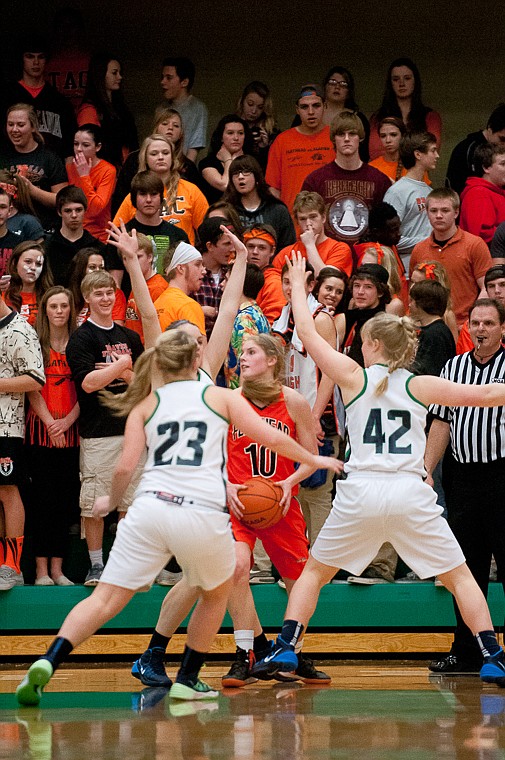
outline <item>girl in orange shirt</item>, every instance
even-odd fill
[[[52,278],[44,252],[43,246],[32,241],[26,241],[15,248],[9,261],[9,274],[11,278],[8,288],[5,293],[5,302],[27,320],[30,325],[34,326],[40,301],[44,293],[53,283]]]

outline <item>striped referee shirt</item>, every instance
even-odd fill
[[[460,463],[487,463],[500,459],[505,459],[505,406],[484,408],[432,405],[429,410],[435,417],[450,424],[450,439],[453,458]],[[505,383],[505,350],[503,346],[486,364],[480,364],[474,359],[473,351],[458,355],[448,361],[442,370],[440,376],[455,382],[479,385],[491,383]]]

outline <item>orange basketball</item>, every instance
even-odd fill
[[[281,518],[283,509],[280,505],[283,493],[282,488],[278,485],[270,480],[259,477],[252,477],[245,482],[246,489],[238,491],[238,497],[244,508],[244,512],[241,520],[247,525],[255,529],[263,529],[276,524]]]

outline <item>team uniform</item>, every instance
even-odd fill
[[[283,578],[296,580],[300,575],[308,558],[308,544],[305,531],[305,522],[298,502],[293,494],[288,512],[277,524],[258,531],[239,520],[231,513],[231,523],[235,541],[246,543],[253,553],[256,539],[260,539],[268,555]],[[260,476],[276,482],[284,480],[294,472],[294,463],[288,459],[249,438],[232,424],[228,433],[228,448],[229,458],[228,469],[230,483],[242,484],[252,476]],[[290,415],[285,402],[283,392],[278,400],[261,409],[248,399],[248,402],[255,412],[270,424],[296,440],[296,425]],[[293,488],[295,495],[298,488]]]
[[[136,591],[149,586],[171,556],[175,555],[190,585],[210,590],[219,586],[232,576],[235,566],[235,555],[226,506],[226,442],[229,423],[205,403],[205,390],[210,381],[203,372],[199,380],[172,382],[154,391],[159,403],[145,425],[148,452],[146,463],[133,503],[124,520],[120,521],[115,542],[100,581]]]
[[[364,388],[346,407],[348,432],[351,447],[345,469],[346,479],[338,481],[332,510],[312,549],[313,558],[324,564],[344,569],[358,576],[369,565],[383,543],[389,541],[412,570],[422,578],[440,575],[465,563],[464,555],[446,521],[441,516],[443,509],[436,504],[436,492],[422,480],[424,475],[425,427],[427,408],[412,395],[408,387],[412,376],[407,370],[399,369],[388,375],[388,389],[377,397],[375,387],[388,373],[387,366],[378,364],[364,370]]]

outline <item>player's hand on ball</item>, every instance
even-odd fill
[[[92,516],[97,519],[105,517],[110,511],[110,501],[109,496],[99,496],[95,501],[92,511]]]
[[[283,518],[289,510],[291,504],[292,488],[291,484],[287,478],[286,480],[277,482],[277,485],[282,488],[283,494],[280,504],[283,509],[282,514]]]
[[[243,517],[244,508],[238,497],[238,493],[240,490],[244,490],[245,486],[231,483],[228,482],[226,486],[227,498],[228,507],[229,507],[234,515],[239,519]]]

